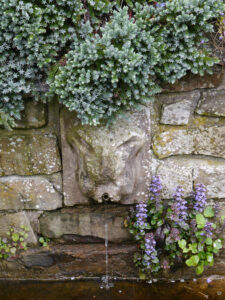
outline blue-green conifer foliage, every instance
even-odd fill
[[[3,123],[1,117],[12,122],[12,118],[19,119],[26,97],[44,100],[57,96],[58,100],[70,110],[76,111],[78,116],[83,124],[97,125],[102,120],[108,120],[114,117],[117,113],[136,106],[141,103],[151,100],[160,90],[160,81],[172,83],[184,76],[189,72],[202,75],[206,72],[212,72],[212,66],[219,61],[212,56],[206,42],[206,34],[214,30],[211,21],[219,17],[225,11],[225,4],[220,0],[193,0],[141,1],[97,0],[2,0],[0,12],[0,124]]]

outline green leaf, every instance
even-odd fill
[[[189,246],[189,250],[192,251],[193,254],[196,254],[198,252],[197,247],[197,243],[195,243],[187,245]]]
[[[207,206],[209,207],[206,207],[204,211],[204,215],[205,217],[210,218],[214,217],[215,214],[213,208],[211,206]]]
[[[186,261],[187,266],[191,266],[189,267],[193,266],[197,266],[199,262],[199,256],[198,255],[194,255],[192,256],[187,260]]]
[[[218,239],[213,242],[213,247],[217,250],[221,249],[222,247],[222,243],[221,239]]]
[[[220,218],[222,223],[223,223],[225,219],[225,215],[222,215]]]
[[[204,228],[206,223],[206,220],[202,214],[197,214],[196,217],[197,227],[200,229]]]
[[[187,243],[186,244],[186,240],[182,239],[178,241],[178,244],[181,249],[184,249],[185,248]]]
[[[212,239],[208,237],[208,239],[207,237],[205,241],[206,245],[212,245]]]
[[[18,233],[14,233],[13,235],[12,233],[12,239],[15,243],[16,242],[18,241],[20,237]]]
[[[40,243],[44,243],[44,238],[42,237],[40,237],[39,240]]]
[[[200,263],[202,264],[199,264],[196,268],[196,274],[199,275],[203,273],[204,269],[204,264]]]
[[[209,263],[214,261],[214,257],[212,253],[207,253],[206,256],[207,260]]]

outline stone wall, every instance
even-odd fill
[[[170,199],[177,185],[182,185],[185,190],[185,196],[189,194],[195,183],[204,183],[207,188],[209,202],[220,202],[221,211],[225,209],[225,80],[223,72],[219,69],[214,74],[203,77],[189,76],[172,86],[164,86],[164,90],[154,101],[117,119],[115,123],[97,127],[81,126],[74,113],[69,112],[54,102],[46,105],[27,101],[22,119],[12,131],[0,130],[0,237],[4,236],[9,226],[13,223],[16,228],[23,224],[29,227],[29,249],[16,260],[0,261],[0,278],[60,279],[103,275],[105,271],[105,224],[108,224],[109,254],[109,271],[111,276],[134,277],[138,275],[132,261],[133,254],[136,250],[136,246],[124,225],[124,221],[130,210],[137,202],[148,198],[148,188],[153,174],[159,174],[164,184],[163,199]],[[224,274],[224,260],[221,255],[215,267],[208,270],[208,274]],[[169,276],[174,277],[193,277],[192,271],[184,268]],[[37,240],[41,235],[52,240],[47,248],[40,247]]]

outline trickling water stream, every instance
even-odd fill
[[[108,230],[107,211],[108,213],[107,201],[105,201],[104,206],[104,220],[105,238],[105,263],[106,271],[105,276],[102,277],[102,283],[100,287],[101,288],[103,289],[104,287],[107,291],[108,290],[112,287],[113,287],[113,283],[111,281],[111,277],[109,275],[108,255]]]

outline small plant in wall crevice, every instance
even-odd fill
[[[14,226],[12,224],[6,234],[8,236],[5,238],[1,238],[0,236],[0,259],[5,259],[9,258],[14,259],[18,258],[19,252],[23,250],[24,251],[28,250],[27,249],[27,242],[29,229],[27,226],[23,225],[20,226],[20,230],[16,230]]]
[[[194,267],[198,275],[202,274],[206,266],[213,266],[215,257],[223,247],[223,240],[222,235],[225,225],[225,216],[218,216],[219,209],[218,205],[211,206],[207,205],[206,190],[204,184],[196,184],[195,188],[188,198],[184,198],[184,189],[180,186],[177,187],[172,200],[167,202],[161,198],[162,185],[158,176],[154,176],[150,188],[150,199],[146,202],[141,202],[136,205],[136,210],[132,211],[127,223],[130,231],[138,243],[139,251],[135,254],[134,261],[139,270],[142,277],[150,277],[167,270],[173,271],[177,268],[185,265],[189,267]]]
[[[42,247],[47,247],[49,245],[50,241],[50,239],[42,236],[39,238],[39,243],[40,243]]]

